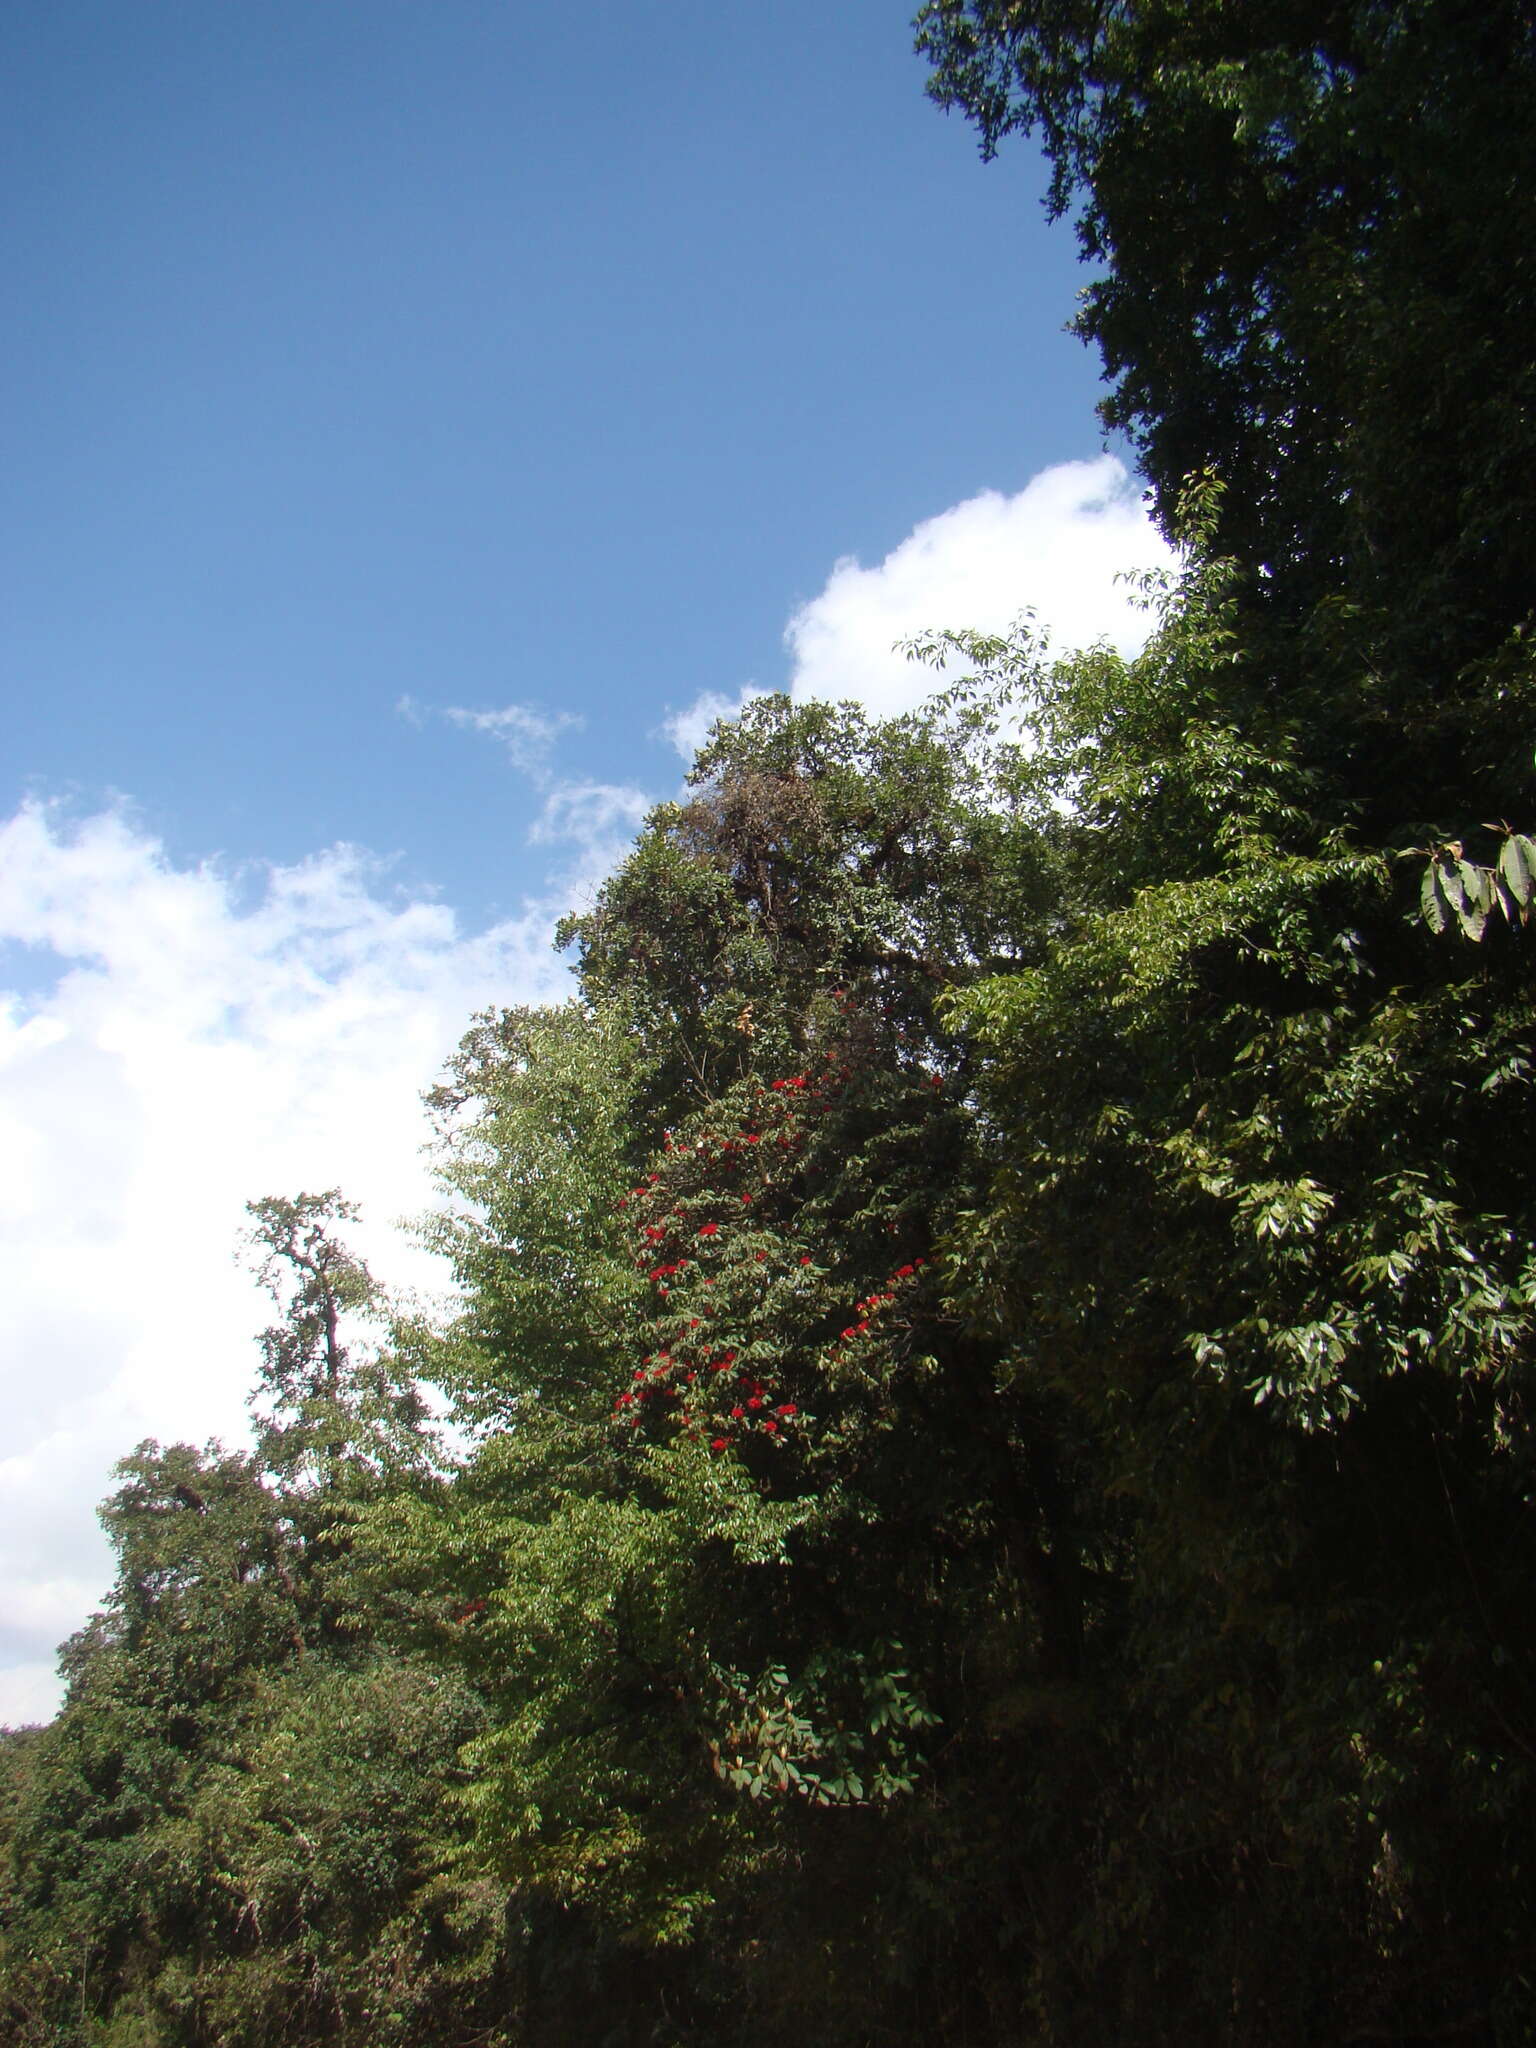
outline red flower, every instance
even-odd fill
[[[915,1268],[910,1264],[906,1264],[899,1268],[895,1277],[900,1278],[910,1277],[914,1274]]]
[[[779,1405],[776,1412],[781,1416],[791,1417],[798,1413],[797,1405],[793,1403],[785,1403]]]
[[[812,1263],[811,1255],[807,1254],[802,1254],[800,1260],[801,1265],[806,1266]]]
[[[762,1423],[762,1429],[767,1433],[777,1433],[778,1426],[776,1422],[769,1418]]]
[[[698,1235],[702,1237],[710,1237],[716,1235],[718,1231],[718,1224],[714,1222],[709,1222],[700,1227]]]
[[[728,1440],[723,1437],[718,1437],[712,1440],[711,1447],[713,1451],[722,1451],[728,1448]]]
[[[733,1419],[742,1419],[745,1414],[745,1410],[742,1406],[738,1405],[733,1407],[730,1412]]]

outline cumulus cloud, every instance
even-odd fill
[[[357,850],[338,846],[296,866],[243,872],[173,866],[159,845],[118,811],[69,827],[50,809],[29,805],[0,828],[0,983],[26,981],[32,993],[0,998],[0,1285],[0,1443],[0,1722],[50,1711],[52,1649],[102,1595],[110,1566],[90,1509],[107,1488],[111,1464],[147,1434],[166,1440],[240,1435],[264,1302],[232,1257],[252,1197],[339,1185],[366,1210],[360,1247],[383,1280],[432,1291],[442,1278],[395,1223],[429,1201],[419,1100],[476,1008],[495,1002],[558,1000],[569,981],[549,948],[555,901],[473,937],[462,934],[446,907],[393,894],[381,866]]]
[[[1134,652],[1147,638],[1148,619],[1117,575],[1173,565],[1173,553],[1149,521],[1140,488],[1113,456],[1094,461],[1065,463],[1045,470],[1014,496],[987,491],[923,522],[880,563],[868,569],[851,557],[838,562],[822,592],[794,615],[785,634],[792,658],[792,690],[797,698],[857,698],[877,715],[890,716],[910,708],[933,688],[932,674],[892,651],[896,643],[930,628],[959,626],[998,633],[1027,611],[1058,652],[1106,640],[1124,652]]]
[[[784,635],[790,658],[789,690],[797,699],[856,700],[882,718],[911,709],[938,686],[933,669],[908,662],[895,646],[930,629],[958,627],[1001,633],[1027,612],[1057,653],[1107,640],[1123,652],[1136,652],[1148,635],[1148,617],[1120,576],[1173,566],[1174,555],[1147,515],[1140,487],[1116,458],[1105,456],[1044,469],[1018,494],[984,491],[919,524],[883,561],[869,568],[850,555],[836,563],[822,592],[794,613]],[[662,730],[690,763],[715,719],[734,717],[760,690],[750,685],[735,697],[709,690],[665,721]]]

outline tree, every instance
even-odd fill
[[[690,801],[663,808],[572,935],[581,947],[583,998],[561,1011],[486,1018],[442,1091],[446,1180],[461,1206],[444,1234],[467,1298],[429,1371],[480,1438],[445,1495],[371,1520],[372,1539],[396,1573],[439,1593],[441,1637],[491,1703],[492,1726],[471,1750],[479,1836],[535,1917],[541,1954],[639,2030],[660,2010],[716,2039],[838,2038],[870,2012],[872,1962],[897,2000],[942,2020],[975,1862],[961,1845],[996,1782],[994,1741],[982,1724],[1000,1689],[1065,1698],[1076,1681],[1082,1619],[1063,1450],[1034,1396],[1019,1397],[930,1282],[935,1241],[983,1180],[966,1057],[940,1015],[946,996],[1025,945],[1038,891],[1029,840],[987,779],[985,717],[964,710],[871,726],[855,710],[771,701],[716,734],[694,769]],[[959,1877],[937,1914],[918,1866],[943,1855]],[[759,1933],[774,1928],[798,1959],[788,1984]]]
[[[334,1194],[252,1204],[266,1277],[286,1313],[263,1340],[257,1451],[144,1443],[118,1467],[121,1483],[101,1511],[119,1563],[106,1607],[65,1649],[66,1702],[57,1721],[28,1745],[8,1819],[0,1998],[8,2037],[29,2048],[295,2048],[304,2043],[508,2043],[518,2007],[519,1951],[504,1889],[464,1854],[464,1825],[449,1796],[461,1775],[457,1753],[483,1721],[479,1701],[461,1681],[403,1652],[401,1604],[352,1551],[352,1525],[367,1500],[430,1488],[418,1397],[396,1362],[347,1342],[345,1317],[380,1307],[376,1289],[334,1233],[355,1212]]]
[[[1333,826],[1293,731],[1264,691],[1228,567],[1194,564],[1145,654],[1131,662],[1102,650],[1041,675],[1033,648],[954,635],[1026,724],[1014,787],[1037,820],[1062,915],[1038,964],[965,991],[956,1011],[977,1052],[981,1112],[999,1137],[991,1194],[955,1232],[941,1285],[1005,1346],[1014,1374],[1075,1416],[1095,1491],[1124,1512],[1085,1649],[1106,1747],[1088,1803],[1100,1847],[1063,1859],[1063,1914],[1042,1977],[1045,2039],[1181,2040],[1230,2026],[1252,2041],[1418,2032],[1529,2024],[1528,1899],[1508,1846],[1529,1825],[1536,1675],[1519,1590],[1532,1568],[1526,1390],[1535,1340],[1529,1147],[1532,958],[1519,928],[1490,932],[1481,950],[1429,935],[1390,858]]]
[[[1536,198],[1530,178],[1536,51],[1528,10],[1508,0],[1470,11],[1451,0],[1313,0],[1262,11],[1227,0],[1133,0],[1108,8],[1073,0],[931,0],[918,19],[936,99],[974,119],[989,155],[1010,132],[1039,130],[1052,165],[1051,211],[1075,211],[1079,240],[1098,273],[1084,290],[1077,330],[1098,345],[1114,388],[1103,417],[1131,434],[1165,523],[1173,520],[1188,477],[1211,470],[1227,486],[1213,540],[1240,567],[1242,600],[1275,639],[1274,676],[1318,765],[1338,777],[1340,811],[1383,840],[1434,824],[1450,837],[1533,805],[1529,560],[1536,535],[1536,430],[1529,337],[1536,314]]]
[[[336,1227],[357,1220],[357,1209],[334,1190],[288,1198],[268,1197],[247,1205],[254,1223],[249,1238],[257,1276],[282,1311],[282,1320],[261,1335],[262,1363],[250,1403],[258,1418],[258,1451],[266,1467],[290,1486],[332,1494],[386,1468],[394,1472],[425,1461],[425,1402],[388,1353],[360,1349],[343,1333],[347,1321],[384,1320],[388,1308],[366,1265],[348,1250]]]
[[[970,997],[987,1105],[1014,1154],[963,1248],[973,1291],[1092,1424],[1104,1483],[1137,1511],[1118,1664],[1135,1706],[1140,1850],[1088,1879],[1086,1924],[1131,1929],[1153,1955],[1189,1955],[1219,1896],[1232,1941],[1185,1981],[1172,2025],[1198,2029],[1220,2010],[1262,2040],[1344,2026],[1392,2037],[1429,2030],[1522,2040],[1531,2026],[1526,1882],[1507,1848],[1529,1825],[1533,1671],[1517,1588],[1528,1572],[1526,1397],[1532,1347],[1527,1100],[1532,1002],[1522,838],[1503,821],[1531,810],[1531,364],[1531,21],[1516,7],[1305,5],[1287,10],[935,0],[918,25],[939,100],[973,116],[989,152],[1010,129],[1043,131],[1058,213],[1075,205],[1084,251],[1105,265],[1079,320],[1117,382],[1105,418],[1133,433],[1166,522],[1192,508],[1197,580],[1139,663],[1099,655],[1062,671],[1042,696],[1035,776],[1062,811],[1072,908],[1041,970]],[[1286,1927],[1291,2034],[1275,1975],[1274,1927]],[[1322,1911],[1286,1891],[1285,1869],[1305,1869]],[[975,650],[1007,682],[1020,654]],[[1208,1802],[1175,1794],[1193,1778],[1221,1787]]]

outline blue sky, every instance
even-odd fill
[[[514,699],[585,715],[583,770],[603,780],[671,774],[658,714],[707,690],[784,681],[784,622],[843,554],[878,560],[921,520],[986,486],[1015,491],[1046,464],[1097,452],[1095,363],[1063,330],[1079,280],[1070,231],[1045,227],[1031,151],[982,167],[967,129],[927,105],[903,7],[881,0],[534,8],[527,4],[78,4],[9,10],[3,164],[7,322],[4,659],[13,706],[7,792],[128,793],[175,856],[292,859],[337,836],[400,855],[400,880],[440,888],[473,919],[515,902],[525,852],[496,755],[443,725],[400,722],[397,700],[487,708]]]
[[[1136,636],[1111,574],[1160,557],[1133,484],[1101,450],[1096,363],[1063,330],[1081,280],[1070,230],[1043,221],[1041,165],[1026,145],[983,167],[968,129],[928,105],[903,6],[884,0],[685,0],[552,10],[510,0],[59,1],[5,11],[0,240],[10,313],[0,340],[0,692],[0,1589],[0,1721],[49,1710],[53,1645],[99,1598],[107,1569],[91,1510],[137,1438],[238,1434],[259,1302],[229,1257],[248,1197],[342,1182],[373,1218],[369,1254],[398,1285],[439,1283],[393,1221],[428,1200],[417,1099],[477,1004],[559,996],[550,929],[618,857],[648,803],[676,792],[689,737],[751,687],[858,697],[877,711],[903,708],[916,685],[890,643],[926,624],[1000,625],[1034,603],[1065,640]]]

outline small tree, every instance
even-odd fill
[[[379,1323],[388,1314],[384,1294],[365,1264],[339,1237],[337,1228],[358,1220],[356,1207],[333,1189],[317,1194],[263,1198],[246,1206],[254,1222],[248,1239],[256,1274],[283,1313],[260,1337],[262,1361],[250,1404],[256,1418],[259,1457],[286,1488],[335,1494],[388,1470],[420,1466],[426,1458],[425,1402],[393,1358],[346,1336],[348,1322]]]

